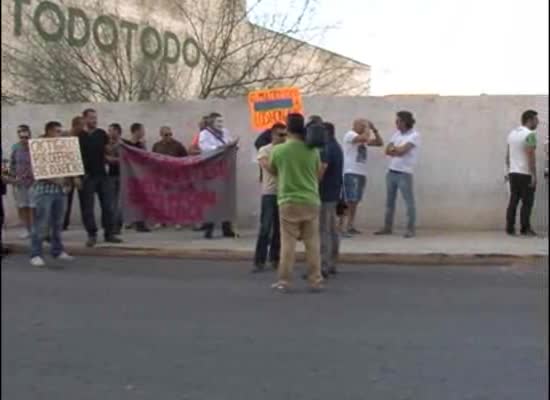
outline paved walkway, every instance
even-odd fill
[[[387,237],[374,236],[371,231],[349,239],[342,239],[341,256],[342,262],[410,264],[438,264],[443,263],[466,264],[491,264],[525,262],[539,262],[549,255],[548,238],[539,238],[529,239],[520,237],[512,238],[500,232],[451,232],[421,231],[415,239],[405,239],[397,234]],[[255,244],[255,231],[249,230],[243,231],[238,239],[228,239],[216,238],[212,240],[203,239],[201,233],[186,229],[179,231],[167,228],[154,231],[150,233],[137,233],[133,231],[125,231],[123,235],[124,243],[113,246],[100,243],[93,249],[87,249],[84,245],[87,236],[82,230],[75,228],[64,233],[64,240],[67,247],[73,254],[111,256],[142,255],[162,257],[178,257],[204,259],[251,260]],[[21,230],[9,229],[5,235],[7,244],[19,252],[27,250],[28,241],[16,238]],[[304,247],[299,243],[299,258]]]

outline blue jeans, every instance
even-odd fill
[[[64,250],[61,238],[61,234],[63,226],[66,203],[66,194],[62,192],[54,193],[35,194],[34,201],[35,201],[34,218],[31,233],[31,257],[42,257],[43,253],[43,245],[44,237],[47,232],[50,234],[51,246],[50,250],[52,256],[56,257],[60,255]]]
[[[262,265],[266,263],[269,248],[269,258],[271,262],[278,262],[280,258],[280,233],[279,212],[276,195],[262,195],[261,206],[260,227],[256,244],[255,259],[255,265]]]
[[[385,221],[385,229],[391,231],[393,228],[394,217],[396,204],[397,192],[400,191],[406,204],[408,219],[407,229],[414,232],[416,223],[416,213],[413,183],[413,175],[408,173],[399,172],[390,170],[387,174],[386,178],[387,184],[387,195]]]

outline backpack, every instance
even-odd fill
[[[327,134],[325,127],[321,124],[317,123],[311,123],[306,128],[306,135],[305,142],[309,147],[314,148],[323,148],[326,144],[328,139]]]

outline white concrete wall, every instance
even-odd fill
[[[386,141],[394,131],[395,112],[406,108],[414,113],[423,142],[415,183],[417,196],[419,228],[472,229],[503,229],[507,193],[503,178],[506,134],[517,125],[522,112],[530,107],[540,112],[541,125],[538,130],[541,144],[548,136],[548,96],[491,96],[469,97],[407,96],[386,97],[356,97],[338,98],[314,97],[305,99],[306,113],[319,114],[336,124],[339,139],[348,130],[354,117],[367,117],[375,123]],[[258,168],[252,161],[254,152],[252,144],[256,136],[250,129],[246,98],[224,101],[194,101],[164,104],[99,104],[95,107],[99,113],[101,126],[105,127],[112,122],[119,122],[126,128],[133,122],[143,122],[148,130],[148,146],[157,139],[159,125],[171,124],[178,138],[188,144],[196,130],[197,122],[202,115],[215,110],[225,114],[227,127],[242,140],[238,168],[238,200],[239,222],[240,227],[252,226],[256,223],[259,201]],[[2,148],[6,155],[16,138],[16,125],[23,123],[29,124],[35,134],[40,133],[46,120],[59,120],[68,125],[70,120],[88,105],[22,105],[2,108]],[[369,174],[366,197],[359,210],[359,225],[371,229],[379,227],[383,218],[385,195],[385,183],[384,178],[387,162],[380,149],[372,148],[369,153]],[[539,228],[548,226],[548,188],[542,177],[544,155],[539,145],[539,166],[541,181],[537,195],[533,224]],[[8,223],[16,222],[11,193],[7,199]],[[405,217],[400,199],[397,220],[401,225]]]

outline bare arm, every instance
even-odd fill
[[[270,172],[270,168],[271,168],[270,164],[269,159],[268,157],[262,157],[264,158],[260,158],[258,161],[261,167],[269,172]]]
[[[534,147],[528,147],[526,150],[528,158],[528,160],[529,168],[532,179],[532,186],[536,186],[537,177],[536,168],[536,148]]]
[[[375,137],[371,139],[369,139],[368,144],[368,146],[376,147],[380,147],[384,146],[384,142],[375,126],[371,123],[370,128]]]
[[[393,152],[392,152],[394,156],[398,156],[399,157],[405,155],[411,150],[413,149],[415,145],[414,144],[409,142],[401,146],[394,146],[393,148]]]
[[[368,133],[364,133],[362,134],[357,134],[357,135],[352,141],[353,144],[369,144],[370,140],[370,136]]]
[[[320,181],[323,177],[328,167],[328,164],[326,163],[320,163],[319,171],[318,172],[318,177]]]
[[[386,146],[385,153],[386,155],[390,156],[394,156],[395,145],[391,142]]]
[[[526,139],[525,147],[525,151],[528,159],[528,164],[530,173],[532,178],[531,185],[533,187],[535,187],[537,182],[536,163],[536,153],[537,141],[536,136],[533,131]]]
[[[109,144],[105,146],[105,156],[107,163],[112,164],[116,164],[119,162],[119,158],[115,155],[114,149],[112,145]]]

